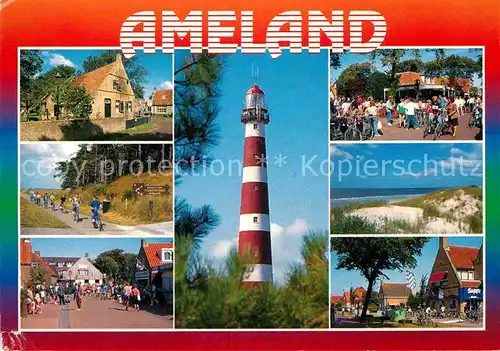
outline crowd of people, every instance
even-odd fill
[[[396,122],[398,127],[408,130],[412,128],[417,130],[420,128],[419,121],[416,116],[419,111],[432,118],[431,122],[440,121],[446,113],[449,118],[450,133],[455,139],[460,117],[467,113],[473,113],[481,125],[482,121],[483,102],[481,97],[477,97],[471,96],[466,99],[460,96],[452,97],[446,97],[442,95],[434,96],[430,99],[415,99],[411,97],[400,98],[397,102],[391,95],[384,101],[375,99],[371,96],[365,99],[362,95],[353,98],[331,95],[331,118],[363,116],[369,118],[372,129],[372,137],[380,136],[382,132],[382,126],[381,119],[385,119],[387,127],[392,127]]]

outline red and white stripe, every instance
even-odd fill
[[[290,51],[290,53],[302,53],[302,17],[300,11],[287,11],[281,13],[273,18],[268,27],[266,37],[267,47],[272,58],[278,58],[282,53],[280,42],[288,42]],[[287,32],[281,31],[281,27],[288,23],[289,25],[289,31]]]
[[[235,26],[221,26],[221,22],[233,21],[237,21],[235,11],[208,11],[208,50],[210,53],[223,54],[235,54],[238,48],[238,43],[221,43],[221,38],[233,38],[235,31]]]
[[[265,123],[246,123],[245,128],[245,136],[241,201],[239,234],[238,243],[238,251],[242,256],[247,253],[255,255],[256,263],[248,266],[243,281],[243,285],[248,287],[266,282],[273,282],[270,224],[267,176],[265,133]]]
[[[180,39],[184,39],[190,32],[190,45],[186,45],[192,53],[201,53],[203,48],[202,45],[202,11],[194,10],[189,12],[184,21],[180,20],[174,11],[162,11],[162,52],[165,54],[174,54],[174,45],[175,37],[174,33],[176,33]]]
[[[387,27],[385,19],[382,15],[374,11],[351,11],[349,15],[350,29],[350,51],[353,53],[368,53],[378,48],[384,41],[387,31]],[[362,22],[369,21],[373,23],[374,27],[374,33],[368,42],[362,42]]]
[[[342,53],[344,49],[344,34],[343,11],[332,11],[331,16],[331,22],[325,17],[321,11],[311,10],[308,15],[309,27],[309,53],[320,53],[321,47],[320,43],[321,39],[321,31],[328,37],[331,42],[332,52],[337,53]]]
[[[127,18],[122,25],[120,33],[120,45],[123,53],[126,58],[134,57],[136,49],[143,49],[144,53],[150,54],[154,54],[156,49],[155,40],[155,34],[156,19],[154,11],[144,11],[135,13]],[[134,31],[139,24],[143,25],[143,31]],[[138,43],[142,41],[142,46],[134,46],[134,43]]]

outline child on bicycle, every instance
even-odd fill
[[[73,216],[74,221],[77,221],[79,214],[79,207],[81,202],[78,193],[75,193],[73,198],[72,196],[71,200]]]
[[[50,202],[50,208],[53,210],[55,210],[55,197],[52,193],[49,198]]]
[[[92,222],[95,228],[98,228],[99,212],[101,209],[101,204],[99,200],[98,200],[96,196],[93,196],[93,198],[90,204],[90,206],[92,210]]]

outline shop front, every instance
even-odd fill
[[[460,304],[464,304],[464,311],[473,310],[477,310],[482,303],[483,297],[483,293],[481,288],[463,287],[459,289],[459,300]]]
[[[150,273],[149,270],[142,270],[134,272],[136,273],[134,277],[137,284],[139,290],[142,290],[148,286],[150,277]]]

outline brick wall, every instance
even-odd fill
[[[125,124],[126,118],[107,118],[105,119],[79,120],[51,121],[25,122],[20,122],[20,129],[21,141],[56,140],[88,140],[90,137],[107,133],[115,133],[126,129]]]

